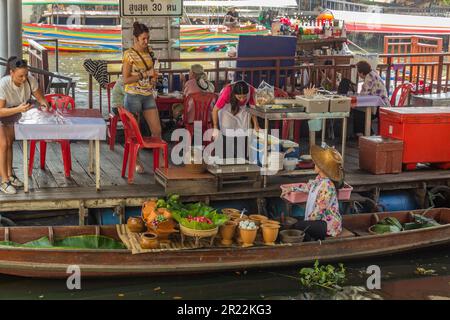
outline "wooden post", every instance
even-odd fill
[[[387,59],[386,79],[386,89],[389,94],[390,91],[390,73],[392,66],[392,58],[390,55]]]
[[[280,58],[277,58],[276,61],[276,75],[275,86],[278,88],[280,88]]]
[[[220,64],[219,60],[216,60],[215,62],[216,74],[215,81],[215,85],[216,91],[219,87],[219,79],[220,71],[219,73]],[[225,73],[228,74],[228,72]]]
[[[120,224],[124,224],[126,223],[125,218],[125,203],[123,200],[122,203],[119,205],[115,207],[114,211],[115,215],[119,216],[119,222]]]
[[[344,117],[343,119],[342,132],[342,148],[341,153],[343,161],[342,166],[343,164],[343,169],[345,165],[345,153],[347,134],[347,117]]]
[[[89,140],[89,152],[88,150],[89,156],[88,155],[89,160],[89,173],[93,174],[94,172],[94,145],[92,140]]]
[[[439,57],[438,67],[437,80],[437,93],[441,93],[442,89],[442,79],[444,64],[444,57],[445,56],[441,55]],[[424,82],[424,88],[426,84]],[[445,85],[447,86],[447,82]]]
[[[93,107],[93,81],[92,76],[93,75],[89,74],[88,89],[88,99],[89,109],[92,109]]]
[[[371,126],[372,108],[370,107],[366,107],[365,112],[365,136],[370,136],[371,134]]]
[[[85,225],[85,220],[88,215],[88,210],[85,206],[84,200],[83,202],[82,199],[79,203],[79,225],[81,226]]]

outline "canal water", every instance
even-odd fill
[[[8,276],[0,276],[0,299],[34,299],[38,300],[57,299],[147,299],[151,300],[168,299],[285,299],[299,300],[320,299],[450,299],[450,248],[446,247],[430,250],[423,250],[414,254],[409,254],[344,263],[347,270],[347,280],[342,291],[320,290],[307,290],[301,287],[298,278],[299,267],[264,270],[253,270],[212,274],[119,279],[110,279],[96,280],[82,279],[81,290],[67,290],[66,280],[47,280],[31,279]],[[74,78],[77,83],[77,103],[79,107],[87,106],[88,78],[82,62],[88,58],[94,59],[115,60],[120,59],[120,54],[109,54],[87,53],[80,54],[68,53],[60,53],[59,72]],[[369,276],[365,271],[369,265],[378,265],[381,271],[381,290],[370,290],[366,288],[366,281]],[[433,275],[416,275],[416,268],[422,268],[434,271]],[[54,67],[54,55],[50,62]],[[191,57],[199,55],[191,54]]]
[[[354,300],[381,299],[450,299],[450,251],[448,247],[430,250],[423,250],[415,254],[401,255],[344,263],[347,270],[347,280],[341,291],[323,290],[307,290],[301,287],[297,278],[300,267],[283,268],[264,270],[255,270],[197,275],[169,276],[123,279],[81,280],[81,290],[67,290],[66,280],[47,280],[31,279],[8,276],[0,276],[0,299],[34,299],[38,300],[61,299],[140,299],[144,300],[179,299],[223,300],[227,299],[284,300],[350,299]],[[366,283],[369,276],[366,271],[369,265],[378,265],[381,271],[381,289],[367,290]],[[434,275],[419,275],[415,273],[417,268],[423,268],[427,270],[434,270]]]

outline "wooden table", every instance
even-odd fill
[[[265,128],[269,128],[269,121],[274,120],[311,120],[342,119],[343,123],[342,130],[342,147],[341,151],[343,162],[345,158],[345,152],[347,132],[347,119],[349,116],[349,112],[323,113],[290,112],[265,112],[260,108],[254,108],[246,107],[246,110],[252,115],[264,119],[265,123]],[[263,175],[263,181],[264,189],[267,185],[267,172],[269,172],[268,149],[268,130],[264,130],[264,152]],[[251,126],[251,117],[249,117],[249,129]],[[322,142],[324,142],[324,135],[322,135]]]
[[[364,136],[371,136],[372,113],[372,107],[377,107],[375,108],[386,106],[380,96],[366,95],[368,96],[352,96],[351,107],[354,109],[365,109],[365,131]]]
[[[17,140],[23,140],[23,157],[24,179],[24,191],[29,192],[28,161],[28,140],[89,140],[89,172],[94,174],[94,140],[95,142],[95,160],[96,190],[100,191],[100,140],[106,140],[106,124],[100,111],[96,109],[81,109],[69,110],[62,112],[45,112],[34,108],[23,114],[22,120],[15,124],[15,136]]]

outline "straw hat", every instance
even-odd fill
[[[344,178],[343,164],[343,160],[341,155],[335,148],[327,147],[323,148],[316,145],[311,146],[311,156],[314,162],[317,166],[320,169],[332,180],[336,182],[342,182]]]

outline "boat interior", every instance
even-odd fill
[[[141,233],[131,233],[125,225],[110,225],[108,226],[38,226],[16,227],[0,227],[0,241],[9,241],[21,244],[36,240],[43,237],[48,237],[52,243],[54,239],[62,239],[68,237],[89,235],[106,236],[122,242],[131,250],[135,253],[155,252],[205,248],[231,248],[220,244],[220,234],[219,232],[212,243],[210,238],[201,239],[197,245],[193,239],[189,239],[183,243],[181,238],[179,232],[172,233],[169,241],[160,241],[160,249],[153,249],[141,250],[138,243]],[[413,214],[420,215],[433,219],[441,225],[446,225],[450,224],[450,208],[437,208],[433,209],[422,210],[351,215],[344,216],[343,221],[343,230],[341,234],[335,238],[329,237],[325,241],[337,239],[367,236],[378,236],[370,232],[369,228],[380,220],[389,217],[396,217],[401,224],[413,222]],[[262,239],[262,235],[259,233],[255,241],[254,247],[266,247]],[[236,240],[231,247],[234,249],[242,247]],[[277,241],[275,246],[287,245],[281,241]]]

